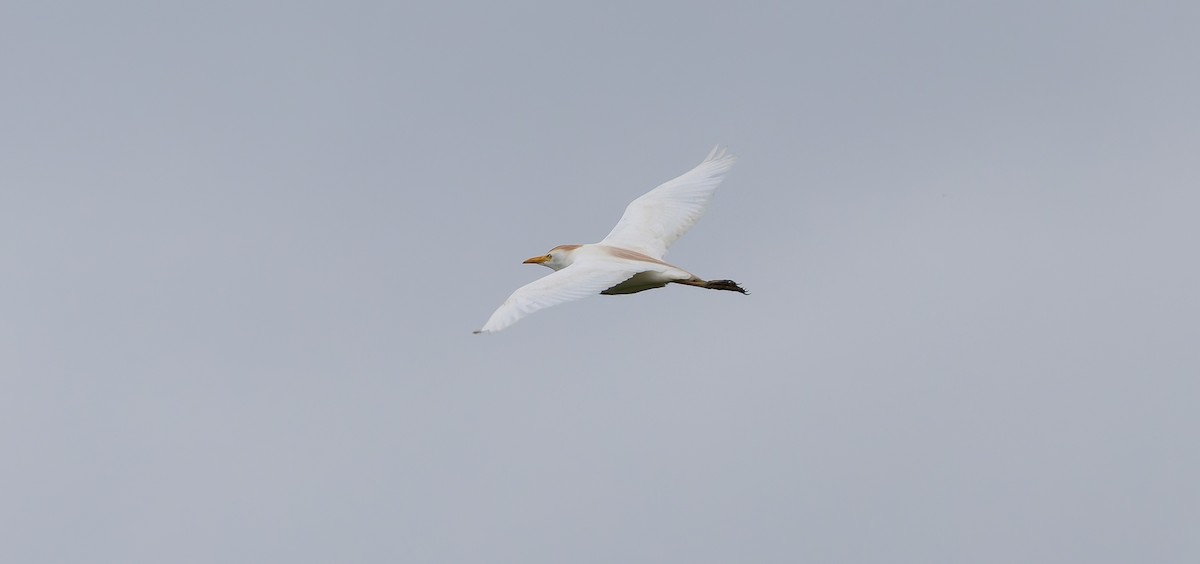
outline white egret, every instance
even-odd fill
[[[544,255],[524,260],[528,264],[538,264],[551,268],[555,272],[517,289],[491,316],[483,327],[475,333],[500,331],[528,315],[545,308],[599,294],[610,295],[629,294],[666,286],[671,283],[747,293],[741,286],[730,280],[704,280],[687,271],[663,261],[668,247],[699,220],[714,192],[734,163],[736,158],[718,146],[698,166],[678,177],[662,184],[631,202],[613,230],[600,243],[557,246]]]

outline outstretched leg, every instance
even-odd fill
[[[676,283],[695,286],[710,289],[736,291],[745,294],[749,293],[737,283],[731,280],[719,280],[707,281],[696,278],[691,279],[679,280],[672,281]]]

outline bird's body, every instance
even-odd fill
[[[579,262],[583,264],[604,265],[615,271],[633,272],[629,278],[599,293],[606,295],[629,294],[651,289],[663,287],[667,284],[675,281],[697,279],[693,274],[668,263],[637,252],[600,243],[592,244],[560,246],[551,251],[550,255],[561,253],[562,258],[553,264],[548,262],[543,264],[557,271]]]
[[[706,281],[663,260],[670,245],[699,219],[714,191],[734,162],[735,157],[715,148],[702,163],[687,173],[665,183],[630,203],[621,219],[607,237],[599,243],[578,245],[559,245],[545,255],[528,259],[524,263],[545,265],[555,272],[518,289],[497,309],[478,333],[499,331],[531,313],[557,304],[598,294],[615,295],[636,293],[673,283],[746,293],[738,284],[728,280]]]

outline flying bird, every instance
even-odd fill
[[[670,283],[748,294],[739,284],[730,280],[704,280],[685,270],[663,261],[670,246],[699,220],[713,194],[735,161],[735,157],[718,146],[696,167],[680,176],[662,184],[631,202],[613,230],[599,243],[560,245],[543,255],[524,260],[524,264],[538,264],[551,268],[554,272],[514,291],[475,334],[496,332],[541,309],[599,294],[608,295],[630,294],[663,287]]]

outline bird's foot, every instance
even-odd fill
[[[710,289],[736,291],[742,293],[740,294],[748,295],[749,293],[737,283],[731,280],[714,280],[705,282],[704,287]]]

